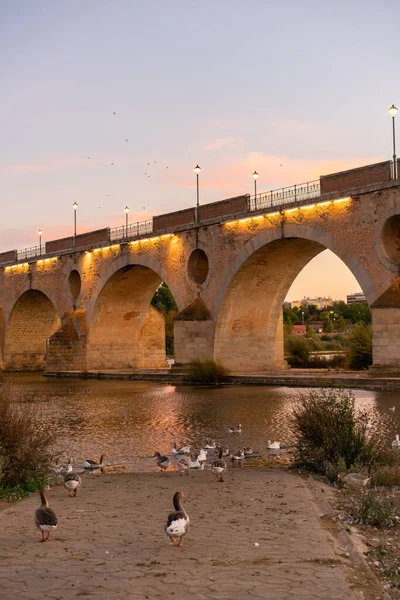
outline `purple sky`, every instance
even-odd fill
[[[201,202],[210,202],[253,190],[252,171],[259,171],[258,191],[315,179],[320,175],[392,157],[389,105],[400,104],[400,79],[398,75],[398,29],[400,6],[397,0],[338,0],[334,2],[243,0],[147,0],[93,0],[61,2],[50,0],[23,0],[13,3],[0,2],[0,132],[0,250],[36,245],[39,226],[45,240],[71,234],[73,222],[72,202],[78,202],[78,230],[124,224],[123,206],[130,205],[132,221],[195,204],[195,164],[201,164]],[[340,261],[327,251],[305,268],[294,284],[288,298],[329,294],[340,298],[360,287]]]

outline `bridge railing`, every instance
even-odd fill
[[[316,180],[292,186],[266,192],[251,196],[249,200],[249,211],[256,211],[271,208],[280,208],[287,204],[299,201],[303,201],[317,197],[320,195],[320,180]]]
[[[35,258],[39,258],[46,254],[45,247],[45,243],[40,246],[36,246],[22,249],[17,251],[17,258],[18,262],[20,262]]]
[[[153,230],[153,219],[142,221],[135,223],[129,224],[127,228],[124,226],[113,228],[110,229],[110,241],[118,241],[126,239],[133,239],[139,237],[143,235],[151,234]]]

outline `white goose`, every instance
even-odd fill
[[[362,488],[367,486],[371,482],[371,477],[367,477],[364,475],[356,473],[351,473],[347,474],[344,472],[338,474],[337,478],[338,484],[344,484],[351,488],[356,489]]]
[[[266,448],[270,450],[276,449],[280,449],[280,442],[278,441],[270,442],[272,441],[268,440]]]
[[[393,449],[399,449],[400,447],[400,439],[399,434],[396,434],[395,439],[392,443],[391,445]]]
[[[243,449],[245,457],[251,456],[253,453],[253,449],[251,447],[247,446],[246,445]]]
[[[200,454],[198,453],[194,453],[196,454],[190,455],[190,468],[193,469],[199,469],[201,466],[199,459]]]
[[[49,541],[49,536],[52,531],[56,529],[58,523],[57,518],[54,511],[50,507],[46,496],[44,491],[49,491],[52,489],[48,486],[43,486],[40,491],[41,505],[35,512],[34,520],[37,528],[41,530],[42,536],[41,542]],[[45,538],[45,533],[48,535]]]
[[[183,446],[179,448],[177,448],[176,442],[173,443],[172,454],[175,455],[181,455],[190,454],[191,448],[191,446],[189,445]]]
[[[206,439],[205,449],[214,449],[216,448],[216,444],[215,440],[212,440],[209,438]]]
[[[391,407],[390,408],[389,406],[388,411],[394,413],[395,411],[395,406]]]
[[[188,531],[190,522],[189,518],[185,509],[182,505],[182,500],[186,499],[182,492],[176,492],[173,497],[173,502],[175,511],[169,515],[165,527],[165,532],[169,537],[174,546],[181,547],[183,538]]]
[[[245,454],[243,449],[239,449],[236,454],[231,456],[232,461],[237,460],[242,460],[245,458]]]
[[[201,449],[198,458],[198,460],[200,464],[200,469],[203,470],[204,470],[205,465],[207,458],[207,450],[203,449]]]

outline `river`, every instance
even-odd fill
[[[290,415],[296,392],[295,388],[242,386],[206,388],[200,387],[176,386],[161,383],[137,381],[63,379],[44,378],[39,374],[13,374],[6,377],[22,402],[35,403],[49,427],[57,431],[57,446],[64,460],[72,456],[74,465],[81,466],[84,458],[99,459],[101,453],[107,453],[107,462],[118,470],[139,471],[155,469],[155,461],[151,457],[156,450],[169,454],[174,440],[179,444],[190,444],[195,448],[202,447],[207,436],[229,446],[234,453],[244,445],[252,446],[256,455],[265,456],[267,439],[291,445]],[[370,436],[383,432],[389,444],[400,431],[400,392],[354,390],[357,409],[368,412],[373,424]],[[242,434],[229,434],[227,427],[242,424]],[[397,407],[394,414],[387,410],[393,406]]]

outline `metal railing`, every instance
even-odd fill
[[[45,247],[45,243],[40,246],[36,246],[27,248],[21,250],[17,250],[17,258],[18,262],[22,261],[26,261],[35,258],[39,258],[46,254]]]
[[[299,201],[303,201],[317,197],[320,195],[320,180],[315,180],[313,181],[304,183],[259,194],[251,196],[249,200],[249,211],[256,211],[271,208],[280,208],[287,204]]]
[[[153,230],[153,221],[154,220],[150,219],[145,221],[129,224],[127,228],[124,226],[113,228],[110,229],[110,241],[118,241],[126,239],[132,239],[145,235],[151,234]]]

